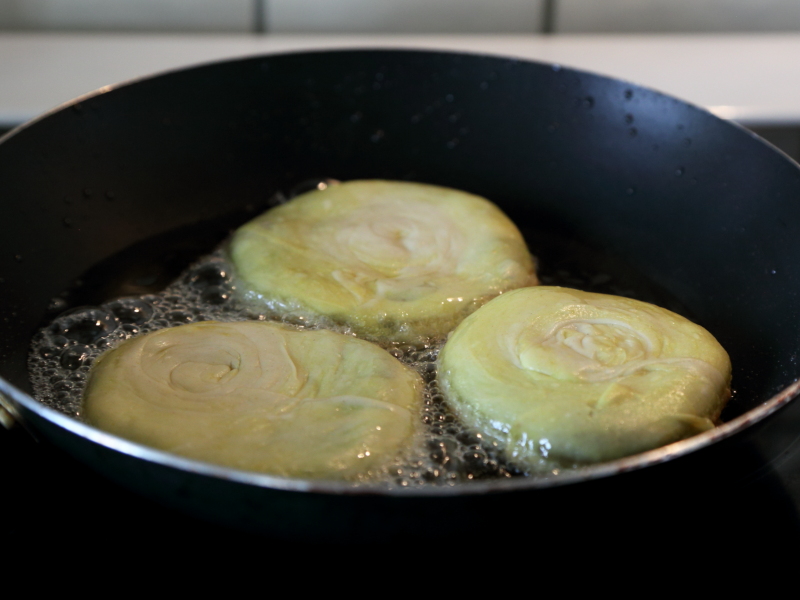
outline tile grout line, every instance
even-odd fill
[[[542,0],[543,3],[542,8],[542,16],[541,33],[546,34],[551,34],[555,33],[556,29],[557,5],[557,0]]]
[[[253,4],[253,34],[264,34],[268,32],[267,9],[267,0],[252,0]]]

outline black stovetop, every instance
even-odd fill
[[[524,502],[528,504],[532,521],[508,527],[500,525],[497,534],[480,533],[476,543],[503,544],[505,539],[531,536],[540,541],[563,536],[565,532],[588,539],[611,535],[621,539],[654,540],[659,536],[699,537],[722,541],[772,541],[777,538],[797,539],[800,527],[800,400],[796,400],[779,413],[742,447],[720,454],[719,466],[724,475],[709,473],[708,484],[699,481],[695,471],[683,481],[680,467],[665,475],[670,483],[661,488],[640,478],[619,485],[610,493],[580,483],[560,492],[567,502],[546,502],[539,507],[535,496],[525,496]],[[211,544],[243,544],[257,540],[270,541],[270,535],[258,535],[203,521],[166,507],[112,483],[50,444],[35,442],[21,427],[0,431],[0,456],[4,457],[2,514],[8,517],[3,538],[10,542],[25,545],[46,542],[51,550],[68,550],[76,538],[100,548],[117,548],[125,544],[167,539],[176,547],[192,553]],[[469,527],[460,532],[438,532],[438,539],[470,538]],[[431,502],[431,521],[435,523],[437,510],[447,510],[447,498]],[[522,496],[508,495],[509,506],[518,505]],[[302,541],[290,539],[280,540],[283,545]]]

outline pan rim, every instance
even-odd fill
[[[700,450],[730,437],[765,419],[786,405],[800,394],[800,380],[795,381],[760,405],[733,419],[703,433],[645,452],[602,463],[555,471],[551,476],[529,475],[500,480],[496,479],[412,488],[389,486],[384,483],[359,485],[349,481],[301,479],[240,470],[186,458],[137,443],[103,431],[45,405],[0,377],[0,392],[19,412],[19,424],[29,430],[25,410],[70,433],[112,451],[165,467],[205,477],[210,477],[255,487],[292,492],[310,492],[333,495],[374,495],[404,498],[425,497],[447,497],[554,488],[608,477],[641,469],[670,461]]]

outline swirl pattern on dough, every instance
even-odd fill
[[[504,291],[536,283],[532,259],[517,228],[495,205],[480,197],[452,189],[414,183],[379,181],[351,181],[308,193],[271,210],[241,227],[231,240],[230,251],[238,277],[250,298],[273,305],[281,310],[327,317],[373,339],[414,342],[426,338],[443,336],[479,305]]]
[[[496,298],[467,318],[453,333],[439,356],[439,376],[450,404],[467,424],[479,427],[502,442],[514,461],[533,467],[553,459],[566,463],[589,463],[622,457],[676,441],[712,427],[730,394],[731,365],[726,352],[706,330],[670,311],[636,300],[561,288],[544,286],[513,291]]]
[[[349,478],[394,461],[416,432],[423,384],[418,374],[372,343],[327,331],[300,331],[273,323],[252,321],[229,323],[207,321],[161,330],[128,341],[101,356],[92,371],[83,402],[86,422],[122,437],[177,454],[238,469],[298,477]]]

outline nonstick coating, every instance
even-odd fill
[[[4,228],[0,261],[2,376],[20,391],[31,393],[25,363],[32,333],[66,306],[101,302],[111,290],[97,278],[98,266],[135,245],[144,262],[181,267],[222,240],[230,230],[265,208],[270,196],[308,179],[332,177],[342,180],[365,178],[407,179],[463,189],[492,199],[524,230],[542,231],[624,264],[715,335],[732,357],[735,396],[723,417],[730,421],[763,404],[798,379],[800,263],[800,168],[748,132],[679,100],[621,81],[549,65],[473,55],[409,51],[338,51],[258,57],[179,71],[125,85],[80,100],[10,133],[0,144],[1,217]],[[247,527],[285,534],[336,535],[354,531],[402,530],[437,502],[458,517],[489,507],[502,511],[521,498],[540,503],[572,492],[486,486],[477,493],[427,497],[309,492],[301,485],[254,485],[220,469],[203,469],[189,463],[162,464],[145,451],[73,428],[66,419],[29,408],[21,394],[5,385],[31,429],[118,480],[183,509]],[[700,451],[635,476],[652,486],[672,478],[706,477],[710,464],[723,465],[737,450],[730,440],[709,440]],[[566,488],[599,489],[612,483],[584,482]],[[650,463],[658,463],[680,452],[653,454]],[[742,445],[748,431],[732,436]]]

